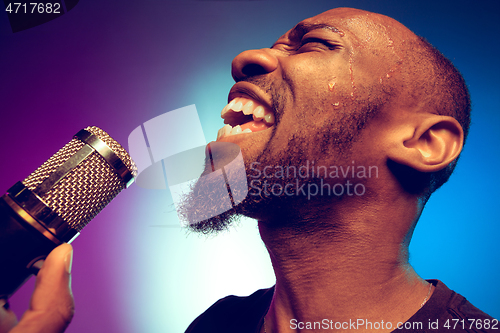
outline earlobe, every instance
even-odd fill
[[[412,168],[421,172],[436,172],[446,167],[459,156],[463,145],[463,131],[461,126],[455,118],[447,116],[430,115],[415,126],[415,130],[412,137],[403,141],[400,150],[401,154],[393,159],[394,161]]]

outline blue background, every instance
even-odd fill
[[[233,82],[230,75],[230,64],[235,55],[246,49],[268,47],[281,35],[301,20],[337,6],[357,7],[391,16],[426,38],[452,60],[463,74],[469,86],[473,103],[473,121],[468,142],[454,176],[431,199],[416,230],[411,246],[411,262],[422,277],[440,279],[484,311],[498,318],[500,314],[499,228],[498,213],[500,118],[498,110],[499,100],[500,6],[498,1],[156,1],[81,0],[77,6],[62,17],[34,28],[13,34],[5,13],[0,13],[0,152],[2,158],[0,188],[6,190],[17,181],[23,179],[70,139],[80,129],[92,124],[101,127],[126,147],[129,132],[149,119],[186,105],[196,104],[207,141],[214,140],[222,122],[219,116]],[[77,312],[67,332],[182,332],[195,317],[219,298],[229,294],[244,295],[273,284],[273,273],[254,221],[247,220],[230,232],[208,238],[190,234],[180,228],[168,191],[142,189],[134,185],[116,199],[88,226],[74,243],[73,285]],[[27,308],[32,281],[12,298],[12,306],[20,314]]]

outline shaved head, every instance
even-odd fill
[[[465,81],[460,73],[448,59],[425,39],[417,36],[402,24],[391,18],[383,15],[350,8],[335,8],[308,20],[316,19],[333,14],[344,21],[335,27],[343,31],[358,31],[354,39],[357,47],[355,52],[368,52],[381,59],[375,67],[362,69],[370,72],[373,80],[363,82],[362,87],[370,98],[365,99],[375,105],[389,106],[393,103],[398,107],[408,108],[420,112],[453,117],[459,122],[463,130],[465,140],[469,131],[471,106],[469,93]],[[389,165],[401,182],[407,182],[409,178],[416,180],[409,184],[404,184],[410,191],[425,193],[426,199],[449,179],[456,165],[457,158],[446,168],[438,172],[423,174],[393,164]],[[353,76],[356,77],[356,70],[361,67],[353,66]]]

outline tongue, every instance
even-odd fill
[[[271,127],[271,126],[267,124],[263,121],[251,121],[244,124],[240,125],[241,129],[244,130],[248,128],[253,132],[261,131],[267,129]]]

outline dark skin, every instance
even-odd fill
[[[404,79],[398,69],[401,64],[405,40],[418,38],[401,24],[387,17],[355,9],[338,8],[300,22],[310,30],[295,28],[283,35],[271,49],[244,51],[233,60],[232,73],[237,82],[230,91],[229,101],[240,95],[255,100],[274,109],[277,121],[273,127],[263,131],[226,137],[219,141],[234,142],[240,146],[246,162],[259,161],[267,165],[278,165],[284,161],[315,161],[317,165],[350,165],[353,160],[357,165],[378,167],[379,175],[366,181],[366,195],[308,201],[288,206],[281,211],[252,205],[244,213],[258,220],[261,236],[270,254],[276,276],[276,290],[261,332],[291,332],[290,319],[306,322],[320,321],[325,318],[339,322],[362,318],[374,322],[391,322],[393,329],[416,313],[432,291],[428,283],[419,277],[408,262],[408,247],[413,230],[425,203],[424,195],[407,193],[387,167],[388,159],[426,173],[443,169],[458,156],[462,148],[463,130],[453,117],[441,116],[420,108],[417,100],[409,100],[406,93],[398,90],[398,79]],[[379,112],[368,121],[362,130],[353,133],[348,145],[338,138],[350,137],[343,132],[347,117],[356,117],[360,104],[382,102]],[[328,142],[322,134],[325,129],[336,134],[327,149],[318,149],[318,141],[327,146]],[[387,88],[397,92],[385,101],[377,100]],[[274,89],[267,89],[270,82]]]

